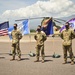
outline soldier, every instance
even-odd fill
[[[72,39],[75,38],[75,34],[74,30],[70,29],[69,27],[69,23],[67,21],[65,25],[66,29],[63,30],[60,35],[63,40],[63,44],[62,42],[63,46],[63,50],[64,56],[64,63],[62,64],[66,64],[67,62],[67,50],[69,53],[71,61],[71,65],[75,64],[74,63],[74,56],[72,50]]]
[[[39,62],[40,51],[41,51],[42,61],[43,64],[44,62],[44,42],[45,42],[47,38],[45,33],[42,31],[41,32],[41,28],[42,27],[38,26],[37,31],[34,37],[37,42],[36,49],[36,56],[37,60],[34,62]]]
[[[18,60],[21,60],[21,53],[19,44],[20,40],[22,37],[22,35],[18,29],[17,31],[17,24],[14,24],[14,29],[11,33],[12,39],[12,53],[13,59],[12,57],[11,61],[14,60],[15,60],[16,50],[17,48]]]

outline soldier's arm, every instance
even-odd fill
[[[59,36],[60,36],[62,40],[63,38],[63,32],[64,31],[60,32]]]
[[[43,31],[42,35],[43,33],[43,41],[46,41],[47,39],[47,37],[45,33]]]
[[[72,31],[72,39],[74,39],[75,37],[75,33],[73,29]]]
[[[22,33],[19,31],[18,30],[19,39],[22,39]]]
[[[12,31],[10,35],[12,36]]]
[[[13,31],[9,34],[12,36]]]
[[[34,39],[37,40],[37,36],[35,35],[34,34]]]

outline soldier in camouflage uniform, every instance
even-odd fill
[[[71,65],[75,64],[74,63],[74,56],[72,50],[72,39],[75,38],[75,34],[74,30],[70,29],[69,27],[69,23],[67,21],[65,25],[66,29],[63,30],[60,35],[63,40],[63,47],[64,59],[64,63],[62,64],[66,64],[67,62],[67,50],[69,53],[71,61]]]
[[[18,29],[17,31],[17,24],[14,24],[14,29],[11,34],[12,38],[12,54],[13,58],[10,60],[15,60],[16,50],[17,48],[18,60],[21,60],[21,53],[19,44],[20,40],[22,37],[22,35]]]
[[[45,33],[42,31],[41,32],[41,28],[42,27],[38,26],[37,31],[34,37],[37,42],[36,45],[37,43],[36,48],[36,56],[37,60],[34,62],[39,62],[40,51],[41,51],[42,61],[43,64],[44,60],[44,42],[45,42],[47,38]]]

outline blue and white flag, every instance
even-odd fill
[[[30,32],[29,27],[28,20],[25,20],[19,23],[17,28],[19,29],[17,30],[20,30],[23,36],[24,35],[31,33]],[[9,38],[12,39],[11,34],[12,30],[14,30],[14,27],[12,26],[8,28],[8,30]]]
[[[21,31],[22,35],[30,34],[29,25],[29,24],[28,20],[24,20],[24,21],[18,24],[18,29]]]
[[[11,25],[8,29],[9,38],[12,39],[11,33],[14,29],[13,25],[12,27]]]

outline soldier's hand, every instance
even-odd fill
[[[52,35],[52,37],[55,37],[55,35]]]

